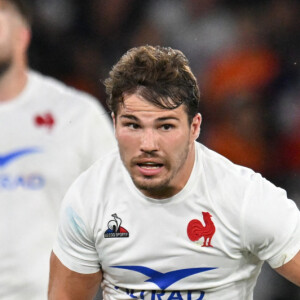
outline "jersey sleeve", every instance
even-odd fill
[[[79,273],[86,274],[97,273],[100,269],[100,265],[98,255],[95,246],[92,227],[88,222],[88,219],[84,210],[82,190],[82,176],[80,176],[74,183],[66,194],[61,207],[59,224],[57,233],[57,237],[52,250],[62,263],[64,265],[71,270]]]
[[[246,200],[241,217],[244,241],[244,245],[247,249],[261,260],[268,262],[273,269],[281,266],[289,261],[297,254],[300,249],[300,213],[294,201],[287,198],[286,192],[282,189],[276,187],[271,183],[256,173],[255,178],[249,187],[246,198]]]

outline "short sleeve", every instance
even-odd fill
[[[71,270],[79,273],[86,274],[95,273],[100,270],[100,265],[98,255],[96,250],[93,236],[93,232],[90,225],[88,224],[84,209],[81,189],[82,181],[82,176],[80,176],[71,187],[64,198],[61,209],[57,237],[54,244],[53,251],[62,263],[64,265]]]
[[[293,258],[298,252],[300,248],[300,213],[294,201],[287,198],[287,194],[283,189],[276,187],[271,183],[257,174],[255,174],[247,192],[246,201],[241,216],[242,228],[242,232],[244,239],[244,246],[261,260],[268,262],[273,269],[281,266]]]

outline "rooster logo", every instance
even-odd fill
[[[48,128],[48,129],[52,129],[53,125],[54,127],[55,122],[54,118],[51,113],[47,113],[43,115],[37,115],[34,120],[36,125],[37,126],[41,127],[44,126]]]
[[[212,220],[211,221],[212,215],[208,212],[202,212],[203,218],[205,225],[205,227],[199,220],[195,219],[191,220],[188,225],[187,228],[187,234],[190,240],[193,241],[197,241],[201,238],[204,237],[204,242],[202,246],[203,247],[213,247],[211,244],[211,240],[215,232],[215,226]]]

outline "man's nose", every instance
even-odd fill
[[[154,130],[150,129],[149,130],[145,130],[142,134],[141,141],[141,151],[146,152],[150,152],[157,151],[158,149],[158,140]]]

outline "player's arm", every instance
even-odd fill
[[[102,274],[100,271],[96,273],[90,274],[82,274],[72,271],[63,265],[54,253],[52,252],[50,260],[50,274],[48,294],[48,300],[92,300],[95,296],[97,292],[101,282],[102,278]]]
[[[287,263],[280,267],[275,269],[278,273],[290,281],[294,283],[300,287],[300,250],[297,255]]]

